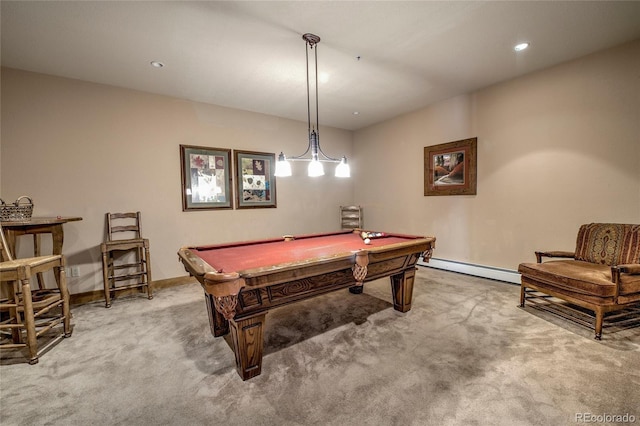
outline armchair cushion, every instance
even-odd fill
[[[581,226],[578,232],[575,255],[575,259],[587,262],[612,266],[620,264],[635,264],[640,263],[640,225],[627,224],[595,223],[589,223]]]
[[[573,260],[557,260],[541,263],[521,263],[518,270],[522,274],[543,282],[552,283],[556,286],[577,293],[601,297],[615,297],[616,284],[612,283],[610,267],[606,265],[598,265],[591,263]]]

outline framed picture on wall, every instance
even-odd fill
[[[443,195],[476,195],[477,153],[477,138],[471,138],[442,144],[424,147],[424,196]]]
[[[231,209],[233,198],[231,180],[231,149],[184,145],[180,145],[181,170],[183,211],[222,209]]]
[[[235,150],[234,153],[234,162],[236,177],[236,186],[235,190],[236,198],[236,209],[262,208],[273,208],[277,207],[276,193],[276,182],[274,174],[275,170],[275,153],[269,153]]]

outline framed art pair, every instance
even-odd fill
[[[275,153],[269,153],[187,145],[180,145],[182,202],[183,211],[229,209],[273,208],[277,207],[276,195],[275,166]]]

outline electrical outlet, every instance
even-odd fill
[[[79,277],[80,275],[80,271],[79,266],[72,266],[71,269],[71,276],[74,277]]]

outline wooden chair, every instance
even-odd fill
[[[148,299],[153,299],[150,261],[149,240],[141,237],[141,216],[139,211],[135,213],[106,213],[107,228],[106,241],[101,245],[105,301],[106,308],[111,307],[111,292],[130,289],[146,287]],[[116,285],[116,281],[126,281],[125,285]]]
[[[66,281],[65,268],[66,263],[64,256],[60,255],[41,256],[28,258],[14,259],[6,241],[1,225],[0,226],[1,244],[0,281],[8,297],[0,299],[0,310],[2,317],[0,324],[1,341],[0,349],[28,348],[29,356],[29,364],[36,364],[38,360],[38,351],[37,338],[59,324],[63,324],[63,337],[71,336],[69,297]],[[60,279],[57,284],[57,289],[51,290],[31,290],[32,278],[38,274],[54,269],[58,270]]]
[[[351,206],[340,206],[340,213],[341,229],[363,229],[363,224],[362,207],[353,205]]]

